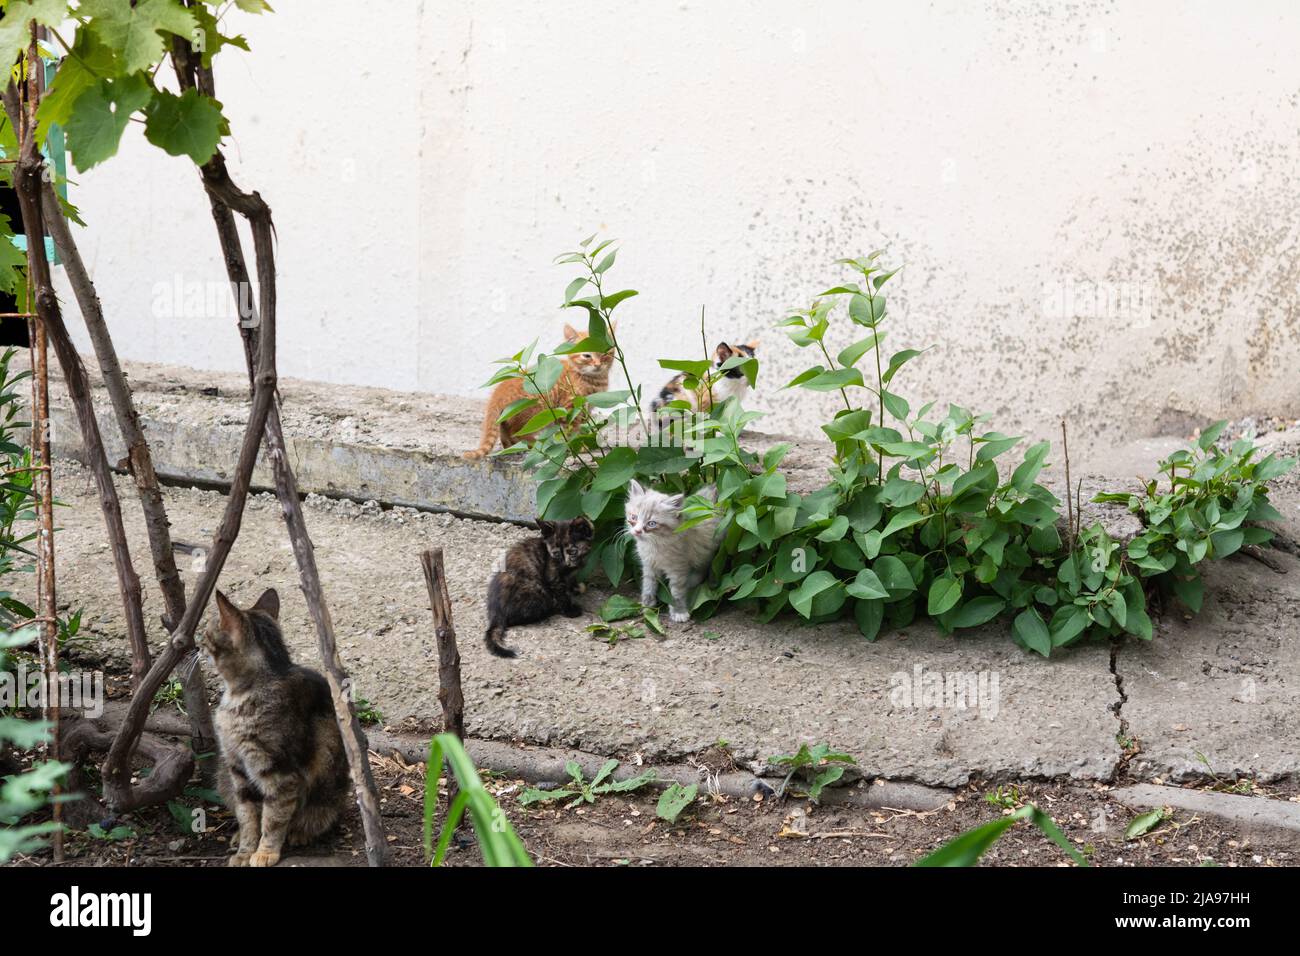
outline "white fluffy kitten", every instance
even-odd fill
[[[717,520],[709,520],[678,533],[676,529],[684,520],[680,512],[685,498],[682,494],[668,495],[645,487],[633,479],[629,486],[625,508],[627,528],[635,543],[642,570],[641,603],[649,607],[657,604],[657,582],[661,577],[667,580],[671,596],[670,619],[679,623],[691,620],[687,602],[691,593],[706,577],[716,548]],[[711,498],[716,493],[710,488],[699,493]]]

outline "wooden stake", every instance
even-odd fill
[[[459,739],[464,740],[464,701],[460,670],[460,659],[453,622],[451,604],[447,587],[442,548],[423,551],[421,559],[434,625],[439,654],[439,699],[443,713],[443,730],[456,735]]]

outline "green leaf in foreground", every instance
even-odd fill
[[[493,867],[527,867],[533,864],[505,814],[485,788],[461,741],[455,735],[444,733],[431,738],[426,770],[423,828],[425,856],[433,867],[440,865],[445,856],[453,834],[462,815],[468,809],[484,864]],[[443,770],[444,756],[457,784],[457,791],[450,802],[441,832],[435,846],[434,835],[439,790],[438,782]]]
[[[1032,804],[1028,804],[1013,813],[966,831],[914,864],[919,867],[964,867],[976,865],[983,853],[1012,826],[1022,820],[1030,820],[1080,866],[1089,867],[1087,860],[1069,841],[1049,816]]]
[[[638,601],[616,593],[605,602],[598,613],[604,622],[613,622],[640,616],[642,612],[642,606]]]
[[[694,802],[698,791],[698,784],[692,783],[684,787],[678,783],[673,783],[662,793],[656,807],[657,816],[670,824],[676,823],[681,813]]]
[[[146,109],[145,136],[151,142],[173,156],[188,156],[197,164],[201,165],[207,162],[215,152],[222,136],[229,131],[219,103],[191,88],[177,96],[166,91],[157,91]]]
[[[1155,809],[1139,815],[1132,820],[1125,831],[1125,838],[1130,841],[1146,834],[1155,828],[1165,817],[1165,811],[1161,809]]]
[[[931,586],[928,594],[927,605],[928,613],[932,616],[937,616],[944,613],[954,607],[961,598],[962,586],[960,581],[950,575],[945,575],[936,579]]]
[[[93,28],[106,45],[115,51],[126,73],[148,69],[161,60],[165,51],[162,30],[190,40],[198,25],[191,13],[175,0],[139,0],[129,3],[118,0],[81,0],[78,12],[81,16],[93,18]]]
[[[114,79],[105,79],[82,92],[66,125],[68,149],[77,168],[84,171],[115,155],[118,149],[121,137],[133,113],[150,103],[151,89],[141,73]]]

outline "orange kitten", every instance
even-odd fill
[[[528,396],[524,389],[525,380],[521,378],[503,381],[494,388],[489,397],[479,448],[461,454],[464,459],[472,461],[482,459],[492,451],[499,437],[502,448],[509,448],[515,441],[515,434],[543,407],[539,401],[499,424],[497,419],[509,404]],[[549,395],[549,402],[556,407],[572,408],[574,396],[585,396],[607,390],[614,354],[613,350],[603,353],[573,353],[560,356],[564,370]],[[563,332],[567,343],[577,342],[586,336],[567,324]],[[531,436],[524,436],[522,440],[531,442]]]

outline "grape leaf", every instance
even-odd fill
[[[164,54],[164,40],[160,31],[176,34],[189,41],[198,27],[194,16],[176,0],[140,0],[133,4],[112,0],[83,0],[78,11],[82,16],[91,18],[90,26],[104,43],[119,56],[123,73],[130,73],[150,68],[161,60]]]
[[[196,164],[201,165],[209,160],[215,152],[222,136],[228,132],[228,125],[221,111],[219,102],[188,88],[180,97],[163,90],[156,92],[146,111],[145,138],[174,156],[188,155]]]
[[[92,30],[79,30],[73,43],[71,53],[65,57],[42,100],[37,113],[37,140],[43,142],[51,124],[66,125],[73,113],[74,104],[85,91],[98,85],[101,79],[116,74],[115,58],[113,52],[101,42]]]
[[[83,91],[74,104],[71,115],[65,126],[69,151],[77,168],[84,171],[113,156],[117,151],[122,134],[133,112],[144,107],[150,101],[151,89],[143,74],[137,73],[111,80],[106,79]]]
[[[31,42],[30,23],[34,20],[42,26],[57,27],[67,18],[67,5],[65,0],[15,0],[6,5],[4,18],[0,20],[0,57],[6,65],[10,65]]]

